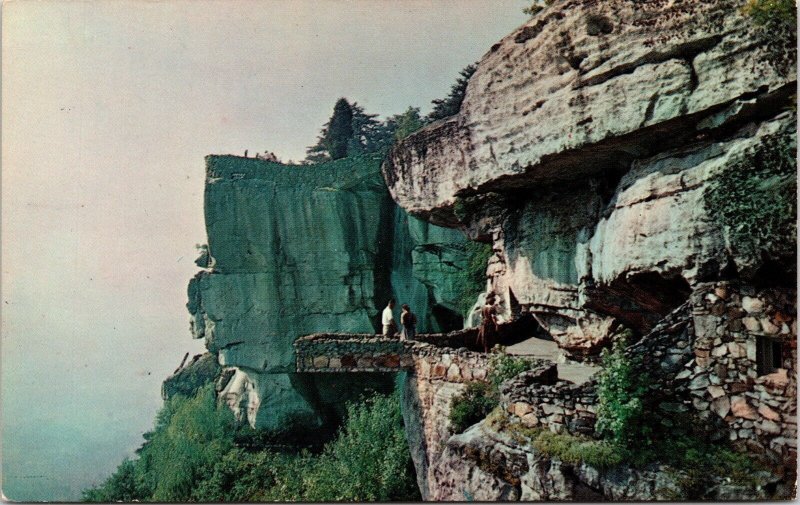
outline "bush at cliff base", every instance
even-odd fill
[[[282,452],[238,444],[242,437],[235,426],[231,412],[226,408],[217,406],[213,386],[206,386],[193,397],[176,396],[167,401],[158,416],[154,431],[145,435],[146,441],[138,451],[139,458],[124,461],[112,476],[99,486],[83,491],[83,501],[101,502],[130,501],[364,501],[420,500],[403,428],[399,400],[396,396],[377,396],[347,406],[347,418],[336,438],[315,455],[308,451]]]

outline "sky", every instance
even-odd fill
[[[102,2],[10,0],[2,4],[2,149],[0,240],[2,467],[2,492],[7,500],[76,500],[84,488],[103,479],[140,444],[161,404],[160,382],[176,368],[185,352],[202,353],[202,342],[190,339],[185,286],[197,270],[195,245],[206,242],[203,215],[204,155],[272,150],[284,161],[302,159],[341,96],[384,118],[416,105],[428,113],[432,99],[444,97],[463,67],[479,59],[495,42],[525,21],[525,0],[486,1],[482,0],[106,1]]]

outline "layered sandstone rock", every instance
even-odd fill
[[[743,159],[769,158],[766,146],[775,138],[788,145],[794,143],[795,114],[786,111],[796,84],[794,53],[781,53],[767,34],[740,13],[739,2],[557,1],[490,49],[471,78],[460,113],[423,129],[395,147],[382,169],[393,198],[407,211],[436,223],[464,229],[472,238],[493,243],[494,254],[486,268],[492,290],[500,295],[507,314],[530,311],[571,357],[594,356],[621,325],[645,334],[662,317],[685,301],[697,282],[734,276],[758,277],[769,262],[794,271],[794,236],[775,237],[769,254],[744,255],[708,200],[709,189],[729,170],[742,170]],[[783,183],[795,185],[792,177],[775,174]]]
[[[764,36],[740,11],[741,3],[734,0],[719,0],[712,2],[656,2],[563,0],[554,3],[496,44],[482,59],[469,83],[460,114],[432,125],[410,137],[394,150],[384,170],[393,197],[408,211],[454,224],[452,209],[458,196],[511,188],[536,189],[549,182],[571,182],[589,175],[625,170],[632,159],[687,141],[733,120],[759,115],[761,105],[777,95],[793,93],[794,62],[776,61]]]

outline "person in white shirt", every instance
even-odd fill
[[[382,326],[383,330],[382,334],[385,336],[394,336],[397,328],[394,319],[393,313],[393,309],[395,305],[395,299],[390,299],[387,306],[383,311],[382,316]]]

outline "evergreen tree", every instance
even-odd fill
[[[352,124],[353,134],[348,147],[348,155],[353,155],[377,152],[386,148],[391,144],[392,138],[392,132],[388,131],[385,123],[376,119],[378,114],[369,114],[364,111],[363,107],[354,102],[352,105],[353,115]]]
[[[329,121],[324,124],[316,143],[307,149],[306,161],[312,163],[318,163],[347,157],[348,146],[353,135],[352,123],[353,119],[353,108],[345,98],[340,98],[335,104],[333,113]]]
[[[464,98],[468,81],[477,68],[475,64],[471,64],[461,70],[458,78],[456,82],[451,88],[450,92],[446,98],[433,100],[432,103],[434,107],[432,111],[427,117],[428,122],[432,122],[441,119],[452,116],[458,113]]]
[[[323,127],[315,145],[307,149],[306,163],[318,163],[342,158],[348,156],[377,152],[387,149],[393,141],[394,130],[387,124],[377,119],[377,114],[370,114],[365,112],[363,107],[354,102],[350,104],[346,99],[341,98],[336,103],[332,117]]]
[[[353,110],[351,106],[345,98],[340,98],[336,103],[334,107],[334,111],[325,131],[324,142],[327,148],[329,156],[333,160],[344,158],[348,155],[348,146],[353,135]]]

